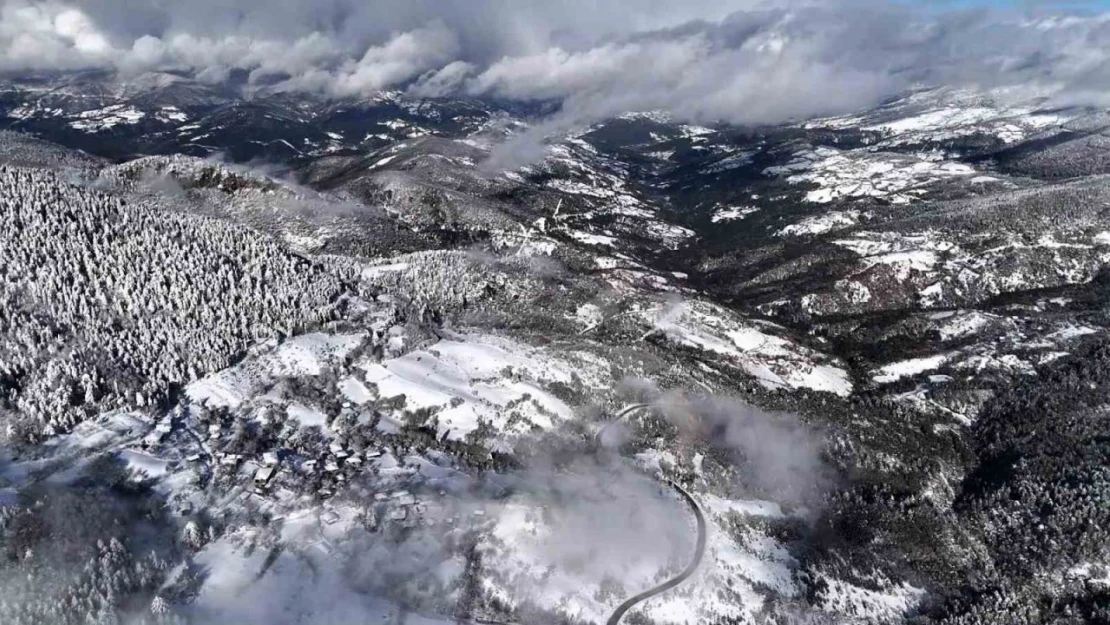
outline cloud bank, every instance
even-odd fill
[[[339,98],[367,96],[384,89],[406,89],[416,96],[474,96],[561,103],[560,110],[542,130],[556,132],[625,111],[664,109],[688,121],[762,124],[853,111],[920,84],[1019,91],[1022,96],[1039,95],[1061,104],[1105,104],[1110,101],[1110,14],[1062,14],[975,9],[945,10],[871,1],[639,0],[545,2],[537,0],[195,0],[187,3],[165,0],[3,0],[0,4],[0,71],[102,68],[128,73],[161,70],[189,71],[204,80],[221,81],[234,69],[249,72],[249,84]]]

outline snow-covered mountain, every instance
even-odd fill
[[[602,623],[628,598],[678,576],[702,543],[695,568],[674,587],[633,605],[625,623],[903,622],[924,623],[1094,622],[1108,617],[1104,529],[1110,524],[1105,440],[1110,180],[1102,146],[1110,117],[1095,109],[1052,110],[953,90],[920,91],[851,116],[760,128],[690,126],[659,112],[632,112],[550,141],[545,158],[504,171],[488,167],[491,156],[547,112],[493,101],[416,99],[394,92],[363,101],[332,101],[199,83],[185,76],[80,74],[9,78],[0,91],[0,317],[0,543],[8,557],[0,572],[2,622],[211,622]],[[74,508],[86,510],[87,526],[71,528]]]

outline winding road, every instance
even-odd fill
[[[621,409],[615,416],[599,429],[595,435],[595,441],[600,449],[602,446],[602,439],[604,434],[608,428],[620,422],[631,413],[641,409],[649,408],[651,404],[643,403],[635,403],[627,406]]]
[[[628,599],[618,606],[607,620],[605,625],[618,625],[625,614],[638,604],[667,591],[679,585],[694,574],[703,560],[707,539],[707,527],[703,512],[695,499],[685,488],[673,481],[667,480],[668,485],[675,489],[690,507],[694,514],[696,521],[698,534],[693,558],[684,570],[676,576],[652,588],[646,590]],[[600,445],[602,435],[606,428],[622,419],[636,410],[647,408],[649,404],[634,404],[624,408],[608,423],[597,432],[596,439]]]
[[[704,515],[696,501],[687,491],[675,482],[668,481],[669,485],[673,487],[686,501],[694,513],[697,522],[698,534],[694,557],[688,566],[678,575],[653,588],[644,591],[628,599],[618,606],[606,622],[606,625],[618,625],[623,615],[636,605],[675,587],[683,582],[695,573],[703,558],[706,546],[707,530]]]

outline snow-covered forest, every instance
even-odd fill
[[[0,175],[0,328],[4,335],[0,345],[0,409],[7,413],[5,439],[13,444],[30,443],[70,429],[88,416],[114,407],[162,405],[180,386],[227,365],[257,339],[295,334],[328,318],[342,292],[340,279],[316,262],[296,255],[268,237],[224,221],[148,208],[72,183],[51,172],[5,167]]]

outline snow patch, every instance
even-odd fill
[[[730,312],[706,302],[692,301],[680,305],[657,308],[643,313],[655,316],[653,332],[661,332],[670,341],[726,357],[768,389],[804,388],[847,396],[853,389],[847,370],[828,362],[819,354],[779,336],[766,332],[755,325],[747,325]]]
[[[313,333],[299,336],[267,349],[237,365],[210,375],[188,385],[184,392],[193,402],[218,406],[236,407],[256,392],[268,381],[281,376],[319,375],[328,363],[341,358],[361,344],[366,334],[336,335]]]
[[[711,223],[729,222],[740,220],[760,210],[760,207],[750,206],[727,206],[716,209],[711,216]]]
[[[940,367],[949,360],[951,354],[940,354],[932,356],[891,363],[880,368],[873,375],[873,381],[882,384],[893,382],[905,377],[911,376]]]
[[[124,104],[120,104],[83,112],[78,114],[77,119],[69,123],[72,128],[87,132],[101,132],[122,125],[133,125],[138,123],[146,117],[146,113]]]
[[[988,326],[999,317],[975,311],[965,312],[948,317],[946,322],[938,327],[938,331],[942,340],[946,341],[969,336],[975,334]]]
[[[119,452],[120,459],[124,461],[129,469],[139,474],[154,478],[158,478],[163,476],[167,473],[168,467],[168,462],[149,453],[135,449],[126,449]]]
[[[405,395],[406,409],[433,409],[438,423],[438,435],[458,439],[478,428],[482,421],[505,433],[521,433],[534,427],[549,428],[558,419],[570,419],[574,411],[542,387],[549,382],[571,383],[579,367],[551,356],[539,349],[491,336],[476,336],[458,340],[443,340],[424,350],[414,351],[397,358],[364,365],[364,382],[376,385],[379,395],[384,398]]]
[[[805,194],[806,201],[814,203],[829,203],[839,199],[868,197],[883,198],[895,204],[905,204],[919,199],[923,187],[948,178],[974,175],[975,171],[970,165],[943,160],[938,154],[912,155],[897,153],[880,153],[867,150],[840,151],[832,148],[823,147],[794,154],[794,160],[785,165],[766,168],[763,173],[769,176],[786,176],[789,184],[808,184],[817,186]]]
[[[794,236],[817,235],[852,226],[858,223],[861,217],[861,212],[857,210],[848,210],[846,211],[832,211],[819,215],[809,217],[795,224],[785,227],[777,232],[777,236]]]

